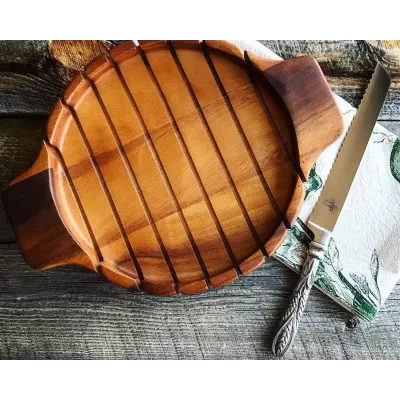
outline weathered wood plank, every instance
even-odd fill
[[[274,260],[248,277],[243,277],[235,284],[199,295],[163,298],[131,292],[111,284],[96,274],[73,267],[68,267],[36,273],[27,267],[15,245],[0,245],[0,358],[75,358],[94,359],[98,358],[183,359],[261,359],[273,357],[270,351],[272,336],[286,299],[293,287],[296,275]],[[396,322],[400,316],[399,306],[400,286],[398,286],[375,323],[369,324],[363,323],[354,330],[346,328],[349,313],[317,291],[312,293],[296,342],[286,358],[339,359],[400,358],[400,350],[397,344],[400,339],[400,333]]]
[[[33,162],[39,153],[42,141],[45,137],[46,118],[0,118],[0,193],[7,186],[10,181],[25,171]],[[14,241],[14,236],[12,232],[11,227],[6,217],[2,202],[0,202],[0,241],[1,243]]]
[[[118,42],[98,41],[39,41],[25,40],[23,41],[0,41],[0,114],[12,115],[31,114],[39,114],[48,115],[67,85],[77,72],[103,51]]]
[[[51,58],[48,41],[37,41],[26,40],[22,41],[0,41],[0,109],[2,114],[23,114],[27,113],[40,114],[48,114],[52,107],[56,98],[61,94],[68,80],[64,80],[62,72],[55,61]]]
[[[49,114],[55,102],[74,75],[80,68],[102,51],[103,47],[110,47],[122,41],[81,41],[77,44],[72,41],[65,43],[42,41],[0,41],[0,114],[14,115],[27,114]],[[390,44],[362,41],[260,41],[284,58],[294,57],[303,54],[310,54],[317,58],[333,90],[355,106],[358,106],[377,59],[392,73],[393,83],[388,99],[381,113],[381,119],[399,120],[400,98],[400,44],[389,42]]]
[[[321,67],[326,75],[334,77],[353,77],[369,79],[371,74],[374,70],[377,61],[382,63],[388,70],[395,81],[400,80],[400,41],[376,41],[354,40],[335,40],[331,41],[319,40],[312,40],[308,41],[302,40],[261,40],[259,41],[283,58],[289,58],[307,54],[311,55],[317,59]]]
[[[9,182],[17,176],[25,171],[33,162],[39,153],[43,139],[46,137],[46,124],[47,122],[45,118],[0,118],[0,191],[4,189]]]

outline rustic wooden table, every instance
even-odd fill
[[[275,327],[297,278],[295,274],[273,259],[251,275],[240,279],[232,285],[195,296],[161,298],[128,291],[110,283],[100,276],[77,267],[69,266],[43,272],[34,272],[24,263],[1,205],[0,210],[0,359],[27,359],[101,359],[105,358],[132,359],[264,359],[273,358],[270,348]],[[37,156],[45,130],[46,118],[56,100],[76,71],[107,46],[113,46],[117,41],[65,43],[42,41],[0,41],[0,191],[13,178],[23,172]],[[394,291],[373,323],[360,323],[341,307],[315,289],[311,295],[295,344],[287,355],[289,359],[400,359],[400,284]],[[390,70],[393,78],[392,89],[380,117],[381,123],[395,133],[400,133],[400,42],[348,41],[261,41],[285,59],[305,53],[317,58],[335,92],[357,106],[377,60]]]

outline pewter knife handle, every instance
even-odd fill
[[[285,312],[279,323],[277,332],[275,335],[272,346],[273,353],[278,357],[282,357],[290,347],[297,332],[298,326],[314,281],[316,272],[320,261],[322,260],[326,247],[316,242],[312,241],[310,245],[306,260],[301,272],[300,277],[292,294]]]

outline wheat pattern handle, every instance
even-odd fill
[[[322,259],[326,247],[316,242],[312,241],[308,252],[306,260],[301,272],[300,277],[290,298],[288,306],[284,314],[279,323],[277,332],[275,335],[272,346],[273,353],[278,357],[282,357],[290,347],[297,332],[298,326],[314,281],[316,273],[319,263]]]

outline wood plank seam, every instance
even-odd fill
[[[206,42],[202,41],[201,46],[205,58],[213,75],[224,101],[228,109],[247,152],[257,173],[257,174],[271,204],[276,214],[284,224],[287,229],[290,229],[290,225],[287,220],[285,215],[283,214],[278,205],[265,178],[253,151],[234,109],[230,99],[225,89],[213,62],[210,55]]]
[[[140,289],[140,285],[143,280],[143,275],[140,266],[129,241],[127,235],[109,190],[92,149],[85,132],[75,111],[71,106],[66,103],[64,99],[60,99],[63,106],[68,110],[74,121],[82,138],[87,151],[88,151],[90,161],[98,179],[106,198],[123,240],[128,251],[130,257],[135,267],[139,280],[138,288]],[[85,79],[86,74],[82,72],[82,78]]]

